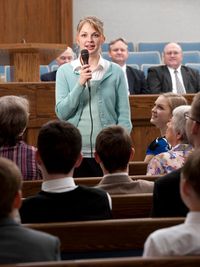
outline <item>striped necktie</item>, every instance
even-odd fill
[[[178,71],[176,70],[174,70],[176,85],[176,89],[178,94],[184,94],[185,92],[184,88],[181,82],[180,81],[179,77],[178,76]]]

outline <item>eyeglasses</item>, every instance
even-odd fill
[[[198,123],[200,123],[200,121],[197,120],[190,116],[191,115],[186,112],[184,115],[185,119],[188,120],[189,119],[194,121]]]

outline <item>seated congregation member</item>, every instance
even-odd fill
[[[121,66],[122,69],[124,73],[127,86],[129,90],[129,95],[136,94],[147,94],[151,92],[147,90],[147,85],[145,77],[144,72],[140,70],[138,70],[126,64],[129,55],[128,46],[127,42],[122,38],[119,38],[109,43],[109,56],[111,57],[112,61]]]
[[[26,98],[12,95],[8,96],[0,97],[0,156],[5,157],[15,162],[21,170],[22,174],[24,180],[30,180],[41,179],[42,175],[40,170],[36,162],[35,158],[36,152],[36,148],[30,145],[26,144],[23,140],[23,135],[27,127],[29,118],[29,103]]]
[[[153,157],[148,164],[147,169],[147,175],[161,175],[169,173],[173,171],[182,167],[186,159],[192,151],[192,145],[188,144],[188,140],[186,134],[185,123],[186,125],[185,113],[189,112],[191,107],[188,105],[181,105],[183,106],[176,107],[173,111],[173,115],[171,120],[167,123],[166,138],[172,147],[169,151],[159,154]]]
[[[145,243],[143,257],[175,256],[176,255],[200,255],[200,166],[200,149],[196,149],[188,158],[181,171],[181,178],[180,187],[181,197],[186,206],[190,209],[187,215],[184,223],[179,225],[163,229],[158,230],[152,233],[147,239]]]
[[[67,48],[67,49],[56,58],[56,62],[58,65],[58,67],[65,63],[72,62],[70,61],[74,60],[75,56],[73,51],[72,48],[68,47]],[[54,81],[56,80],[56,76],[57,70],[54,70],[54,71],[47,73],[42,74],[40,78],[41,80],[42,81]]]
[[[157,138],[151,142],[146,151],[146,156],[144,160],[144,161],[148,163],[155,155],[168,151],[171,147],[165,137],[166,133],[167,125],[172,116],[172,111],[177,107],[181,105],[187,105],[187,100],[181,95],[180,95],[173,93],[165,93],[163,94],[162,94],[157,98],[151,111],[152,112],[152,116],[151,117],[150,122],[157,127],[160,131],[160,137]]]
[[[174,171],[160,178],[155,181],[153,196],[153,202],[152,217],[172,217],[185,216],[188,210],[188,209],[185,205],[181,199],[179,191],[180,177],[180,173],[181,169],[177,169],[179,170]],[[186,122],[186,134],[190,144],[192,144],[194,150],[200,148],[200,93],[197,93],[194,97],[191,106],[190,112],[185,114]]]
[[[153,191],[154,182],[147,181],[143,180],[137,180],[133,181],[128,175],[128,166],[129,160],[133,159],[134,150],[132,147],[132,141],[130,136],[123,127],[119,126],[111,126],[101,130],[96,139],[95,150],[95,159],[100,165],[103,171],[104,175],[101,181],[96,187],[103,189],[112,194],[137,193],[152,193]]]
[[[0,158],[0,264],[17,263],[27,262],[46,261],[51,261],[60,260],[60,243],[57,237],[41,232],[37,231],[24,227],[19,223],[18,214],[18,210],[20,207],[22,199],[21,198],[22,177],[19,169],[15,163],[5,158]]]
[[[163,53],[163,57],[164,65],[149,68],[148,71],[147,81],[149,89],[152,94],[156,94],[168,92],[172,92],[181,94],[190,93],[195,93],[200,91],[200,76],[198,70],[182,65],[183,55],[182,49],[180,45],[176,43],[168,43],[165,47]]]
[[[20,212],[22,223],[34,223],[68,221],[96,220],[101,219],[111,219],[111,199],[109,195],[101,189],[91,188],[84,186],[77,186],[74,182],[73,175],[74,169],[80,165],[82,159],[81,148],[82,144],[80,131],[75,126],[70,123],[63,121],[52,121],[42,126],[38,136],[38,145],[37,158],[43,172],[44,178],[42,185],[42,190],[34,196],[29,197],[24,200]]]

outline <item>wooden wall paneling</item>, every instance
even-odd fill
[[[24,41],[31,43],[72,43],[72,0],[13,0],[1,0],[0,7],[0,43],[20,43]]]
[[[61,43],[65,43],[69,46],[72,47],[74,41],[73,40],[73,11],[73,1],[71,0],[60,0],[60,30],[61,28],[60,37],[60,41]]]

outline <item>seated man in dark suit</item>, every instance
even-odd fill
[[[58,67],[65,63],[71,62],[75,57],[73,50],[69,47],[67,47],[67,49],[61,54],[56,58],[56,61],[58,65]],[[42,80],[40,81],[55,81],[56,79],[56,74],[57,70],[54,70],[54,71],[46,73],[41,75],[40,79]]]
[[[126,65],[126,61],[128,57],[128,45],[126,41],[122,38],[119,38],[109,43],[109,56],[111,57],[112,61],[120,65],[123,71],[124,71],[126,83],[129,90],[129,94],[148,94],[149,92],[147,89],[147,87],[144,72],[140,70],[138,70],[130,66]]]
[[[38,136],[38,152],[36,156],[44,175],[44,180],[42,184],[42,190],[34,196],[24,199],[22,207],[20,211],[22,223],[34,223],[68,221],[97,220],[100,219],[111,219],[111,200],[109,194],[100,189],[78,186],[74,183],[73,174],[75,168],[79,166],[82,160],[81,148],[82,146],[81,135],[78,129],[70,123],[63,121],[52,121],[42,126]]]
[[[179,191],[180,175],[181,169],[169,173],[168,175],[162,177],[155,181],[153,196],[153,204],[152,217],[171,217],[186,216],[188,209],[182,201],[180,195]],[[185,118],[187,119],[186,124],[186,133],[190,144],[196,149],[200,148],[200,92],[195,95],[195,96],[191,105],[191,110],[189,114],[185,113]]]
[[[20,171],[16,164],[8,159],[0,157],[0,162],[0,264],[17,263],[27,262],[46,261],[51,261],[60,260],[60,253],[59,248],[60,244],[59,239],[51,235],[30,229],[22,226],[20,222],[18,210],[21,205],[21,198],[22,176]]]
[[[183,57],[182,48],[176,43],[169,43],[164,47],[163,55],[164,65],[149,68],[148,70],[147,83],[150,90],[150,93],[154,94],[158,94],[168,92],[181,93],[179,94],[190,93],[195,93],[200,91],[200,76],[198,71],[194,69],[181,65]]]

